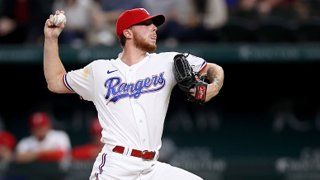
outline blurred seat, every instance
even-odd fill
[[[228,21],[223,27],[219,29],[219,37],[220,41],[227,42],[254,42],[258,39],[257,38],[255,34],[256,26],[256,22],[253,20],[251,20],[243,18],[231,17]]]
[[[297,31],[297,35],[299,39],[299,41],[304,42],[320,42],[320,17],[314,17],[316,18],[311,18],[307,20],[300,23],[298,28]]]
[[[291,21],[277,17],[275,18],[269,18],[259,21],[259,24],[256,30],[256,34],[257,36],[258,42],[268,43],[269,42],[297,42],[298,40],[296,33],[297,27],[298,26],[296,21]]]

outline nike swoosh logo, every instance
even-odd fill
[[[117,71],[119,70],[115,70],[109,71],[108,69],[107,74],[110,74]]]

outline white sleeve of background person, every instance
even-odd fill
[[[35,147],[39,145],[38,144],[32,136],[28,136],[30,137],[25,137],[21,139],[18,143],[16,147],[16,153],[22,153],[27,152],[31,150]]]
[[[52,135],[51,137],[52,141],[56,141],[56,143],[51,143],[54,144],[55,144],[56,148],[64,151],[69,151],[71,148],[71,144],[68,134],[66,132],[59,130],[53,130],[51,131]]]
[[[81,69],[71,71],[66,74],[64,78],[64,82],[67,88],[75,92],[81,96],[84,100],[92,101],[93,96],[92,95],[94,91],[93,81],[94,83],[93,71],[92,66],[93,62]]]
[[[190,0],[175,0],[176,4],[174,4],[175,8],[174,11],[170,11],[172,12],[176,12],[176,15],[178,22],[184,25],[186,25],[190,24],[190,22],[196,15],[197,17],[195,6],[193,6],[193,2]]]
[[[228,10],[226,2],[221,0],[209,0],[208,2],[207,0],[206,7],[204,17],[204,26],[209,29],[214,29],[218,28],[222,26],[227,23],[228,17]]]

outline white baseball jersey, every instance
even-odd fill
[[[64,78],[65,85],[71,90],[77,93],[84,99],[93,102],[97,110],[100,123],[103,129],[102,134],[102,142],[113,146],[118,145],[143,150],[158,151],[161,146],[161,139],[163,130],[163,126],[170,98],[171,92],[176,83],[173,72],[173,58],[178,53],[174,52],[158,53],[147,54],[145,58],[136,64],[129,66],[121,61],[121,52],[117,59],[105,60],[97,60],[92,62],[84,68],[68,72]],[[192,55],[186,57],[196,73],[206,67],[206,60]]]

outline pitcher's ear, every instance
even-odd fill
[[[123,35],[127,38],[131,38],[132,36],[132,30],[128,29],[126,29],[123,31]]]

